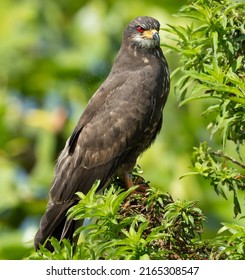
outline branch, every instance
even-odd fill
[[[229,156],[221,152],[210,152],[210,154],[220,157],[224,158],[231,161],[232,162],[237,165],[244,169],[245,169],[245,164],[244,164]]]

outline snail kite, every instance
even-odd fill
[[[162,111],[168,96],[170,84],[168,65],[160,47],[159,29],[160,25],[158,21],[151,17],[144,16],[136,18],[129,23],[125,29],[120,49],[108,77],[92,97],[80,118],[71,136],[67,141],[65,146],[58,159],[55,170],[55,174],[46,211],[41,220],[39,229],[35,237],[35,248],[38,249],[39,243],[43,244],[47,238],[53,236],[60,240],[64,238],[71,240],[77,223],[72,219],[68,220],[66,216],[67,210],[78,202],[76,192],[81,192],[85,194],[89,191],[96,179],[100,180],[100,189],[112,178],[116,176],[124,179],[126,187],[132,186],[131,172],[139,155],[151,145],[161,128],[162,122]]]

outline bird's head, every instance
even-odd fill
[[[144,48],[154,48],[158,46],[160,46],[160,40],[159,33],[160,23],[155,19],[151,17],[145,16],[141,16],[143,17],[138,17],[131,21],[126,28],[124,34],[124,39],[128,41],[129,41],[130,45],[133,45],[137,47]]]

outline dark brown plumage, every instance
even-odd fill
[[[39,243],[44,243],[47,238],[53,236],[61,240],[65,238],[72,240],[74,231],[77,225],[74,220],[67,220],[66,215],[68,209],[77,202],[76,192],[80,191],[86,194],[90,189],[96,179],[100,179],[100,189],[114,176],[125,177],[129,188],[130,182],[130,173],[136,162],[138,156],[151,145],[161,128],[162,122],[162,113],[169,91],[169,73],[167,64],[160,47],[159,29],[160,25],[158,21],[150,17],[138,17],[129,23],[124,32],[122,43],[121,47],[108,77],[90,100],[71,136],[67,141],[65,146],[58,159],[56,166],[54,180],[50,192],[50,196],[46,211],[41,220],[40,228],[35,237],[35,249]]]

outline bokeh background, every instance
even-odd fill
[[[37,229],[41,215],[45,209],[50,185],[52,181],[55,161],[91,96],[106,77],[120,46],[123,29],[130,20],[139,15],[148,15],[157,18],[165,28],[167,24],[184,25],[188,23],[173,15],[183,5],[188,2],[184,0],[133,0],[104,1],[64,0],[55,1],[49,0],[3,0],[0,6],[0,207],[0,259],[17,259],[26,258],[32,249],[32,239]],[[161,133],[152,147],[140,158],[139,163],[143,170],[145,179],[151,182],[151,185],[171,194],[174,199],[196,200],[208,218],[205,228],[204,235],[208,238],[214,237],[222,221],[233,222],[232,201],[217,196],[210,185],[197,176],[190,176],[180,179],[185,173],[190,171],[192,146],[198,146],[200,141],[210,141],[210,134],[206,128],[209,121],[201,116],[206,103],[198,102],[179,107],[177,97],[173,92],[174,78],[171,93],[164,112],[164,124]],[[172,71],[177,67],[179,59],[175,54],[171,54],[168,49],[163,48]],[[167,34],[161,30],[161,43],[170,42]],[[221,145],[218,139],[214,145]]]

